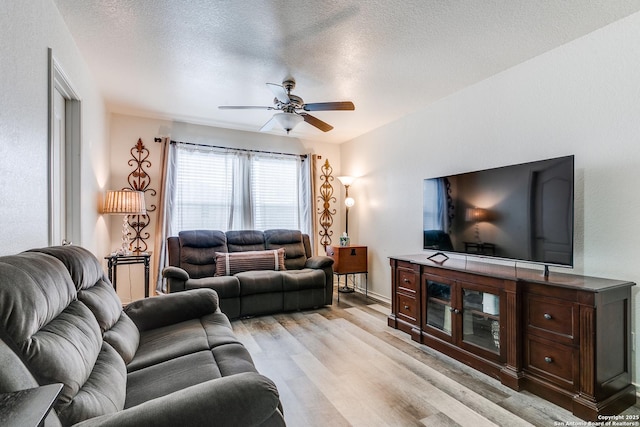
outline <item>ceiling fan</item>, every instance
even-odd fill
[[[354,104],[350,101],[338,102],[305,103],[301,97],[292,94],[291,92],[295,87],[295,80],[292,78],[286,80],[280,85],[272,83],[265,83],[275,96],[273,102],[275,106],[219,106],[219,109],[256,109],[277,110],[282,112],[276,114],[266,123],[262,127],[260,131],[270,131],[276,123],[280,124],[288,134],[298,123],[304,121],[324,132],[332,130],[333,126],[305,112],[308,111],[355,110]]]

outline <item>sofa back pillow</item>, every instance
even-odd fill
[[[278,271],[286,269],[285,264],[285,252],[284,247],[276,250],[262,251],[250,251],[227,253],[216,253],[215,258],[216,271],[214,276],[227,276],[246,271],[265,270],[273,270]]]
[[[121,301],[105,274],[99,260],[88,250],[79,246],[69,246],[44,247],[40,249],[33,249],[32,252],[41,252],[53,256],[61,261],[67,269],[77,290],[78,299],[84,303],[91,311],[97,320],[104,338],[122,356],[125,363],[129,363],[135,353],[139,344],[139,333],[131,321],[123,314]]]
[[[288,270],[295,270],[304,268],[307,260],[307,256],[303,240],[303,234],[297,230],[273,229],[264,231],[266,249],[269,250],[284,248],[286,253],[285,265]]]
[[[265,249],[265,238],[263,232],[259,230],[231,230],[226,232],[228,252],[255,251],[260,251]]]
[[[176,261],[170,259],[170,265],[174,265],[183,269],[189,274],[190,278],[200,278],[213,276],[215,272],[215,265],[213,261],[216,252],[227,252],[227,240],[224,232],[217,230],[190,230],[179,232],[178,238],[180,243],[179,262],[173,263]]]

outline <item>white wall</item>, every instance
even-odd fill
[[[168,136],[177,141],[298,154],[311,153],[322,155],[321,163],[327,158],[334,167],[339,167],[339,155],[340,149],[338,145],[307,142],[284,136],[224,129],[206,126],[116,114],[112,114],[110,123],[111,147],[111,189],[119,189],[128,186],[127,177],[134,168],[127,163],[132,158],[130,151],[140,137],[149,152],[150,168],[145,168],[151,179],[150,187],[159,192],[160,184],[160,145],[154,142],[156,136]],[[118,266],[118,294],[124,302],[144,297],[143,276],[143,270],[141,265]],[[120,244],[122,216],[105,216],[111,227],[111,250],[116,249]],[[152,235],[147,241],[149,251],[153,251],[157,213],[150,213],[151,224],[145,229]],[[158,194],[153,198],[148,192],[145,198],[146,206],[157,205]],[[337,236],[341,223],[338,217],[334,232]],[[155,272],[155,264],[152,256],[151,271]]]
[[[640,282],[640,272],[637,261],[640,257],[640,191],[636,188],[640,177],[640,32],[640,14],[636,14],[513,68],[444,99],[423,110],[342,145],[342,163],[346,172],[362,177],[353,184],[353,194],[357,201],[350,224],[351,235],[370,249],[370,285],[375,293],[390,298],[390,272],[387,256],[421,252],[422,206],[421,184],[424,178],[564,155],[575,154],[576,168],[576,188],[575,273]],[[634,289],[634,331],[639,331],[638,290]]]
[[[109,168],[106,143],[108,132],[104,102],[61,17],[51,0],[26,1],[10,0],[3,2],[0,17],[0,51],[2,55],[0,74],[3,83],[0,98],[0,219],[3,243],[0,247],[0,254],[4,255],[48,245],[48,47],[52,47],[54,56],[82,101],[82,150],[81,241],[76,243],[83,245],[98,255],[109,245],[106,227],[97,213],[98,196],[107,180]]]

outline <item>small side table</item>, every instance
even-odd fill
[[[35,427],[44,426],[44,421],[57,399],[63,387],[61,383],[55,383],[34,388],[7,393],[0,394],[0,425],[7,427]]]
[[[350,293],[356,290],[352,287],[348,287],[348,282],[349,274],[364,274],[365,278],[365,298],[368,298],[368,261],[367,246],[349,245],[351,246],[327,246],[325,249],[328,256],[334,259],[334,264],[333,268],[334,274],[338,276],[338,301],[339,303],[340,293]],[[345,283],[344,287],[340,287],[340,277],[345,274]]]
[[[145,299],[149,297],[149,269],[151,252],[142,252],[140,253],[133,253],[129,255],[110,255],[104,258],[107,260],[108,268],[108,276],[115,290],[117,290],[117,266],[121,265],[144,264]]]

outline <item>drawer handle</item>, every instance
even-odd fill
[[[404,278],[403,281],[404,283],[408,283],[411,281],[407,278]]]
[[[409,306],[408,305],[404,305],[404,309],[407,310],[409,309]]]
[[[549,313],[545,313],[544,316],[545,319],[550,320],[552,319],[552,317]]]
[[[544,361],[547,363],[552,363],[553,361],[553,359],[551,357],[547,356],[544,359]]]
[[[457,309],[452,307],[449,308],[450,312],[457,314],[461,312]]]

